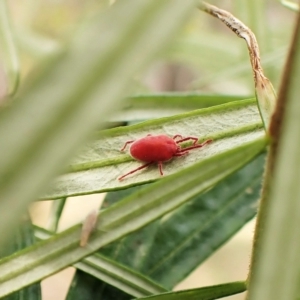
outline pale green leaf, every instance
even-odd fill
[[[245,282],[239,281],[241,282],[235,282],[206,287],[195,289],[186,290],[174,292],[167,293],[159,295],[155,295],[148,297],[138,299],[161,300],[210,300],[219,299],[225,297],[243,292],[246,290],[246,286]]]
[[[114,114],[111,119],[113,121],[135,121],[142,120],[165,117],[189,111],[212,106],[222,104],[236,100],[241,100],[246,98],[244,96],[222,95],[208,95],[196,93],[164,93],[162,94],[148,94],[132,96],[126,100],[121,111]]]
[[[119,289],[135,297],[140,297],[160,293],[168,291],[161,286],[145,276],[121,264],[98,253],[87,257],[76,263],[73,266],[82,271],[93,276],[98,279],[104,281],[109,284],[114,286]],[[43,240],[51,237],[51,233],[44,230],[40,228],[36,227],[35,233],[38,238]]]
[[[101,132],[101,138],[96,140],[80,154],[71,166],[72,171],[59,177],[55,182],[52,190],[42,198],[53,199],[68,196],[100,192],[119,189],[156,180],[160,177],[157,167],[154,165],[119,182],[118,177],[137,167],[142,163],[133,160],[128,154],[121,153],[120,150],[126,141],[140,138],[150,134],[166,134],[170,136],[178,134],[185,136],[196,136],[202,141],[209,139],[213,139],[212,143],[198,150],[190,151],[189,155],[175,159],[164,164],[164,174],[168,175],[190,166],[198,161],[204,161],[229,150],[264,136],[261,120],[254,100],[244,100],[225,104],[166,118],[149,121],[135,125],[113,129]]]

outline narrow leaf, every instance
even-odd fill
[[[3,66],[5,74],[6,72],[8,86],[7,89],[7,95],[12,96],[16,91],[18,87],[20,74],[20,70],[19,61],[16,49],[15,43],[11,26],[10,21],[9,11],[7,5],[6,0],[2,0],[0,3],[0,45],[1,43],[0,53],[2,57],[0,61],[0,71]],[[5,95],[0,94],[0,98]],[[6,92],[4,91],[0,91],[1,92]]]
[[[143,267],[140,271],[168,288],[172,288],[187,276],[204,261],[209,257],[231,237],[248,221],[256,215],[256,204],[259,198],[261,187],[261,182],[265,156],[261,155],[242,169],[228,177],[212,189],[206,193],[198,196],[175,212],[160,225],[154,240],[152,246],[144,257],[143,263]]]
[[[131,300],[132,296],[96,278],[88,274],[78,270],[74,278],[70,289],[67,296],[66,300],[74,300],[91,299],[112,300],[110,299],[125,300]]]
[[[300,14],[299,12],[290,51],[286,66],[275,114],[272,120],[272,132],[275,142],[271,144],[271,155],[269,159],[273,159],[271,169],[267,174],[265,188],[259,212],[259,219],[256,230],[256,239],[252,260],[252,267],[250,271],[249,300],[257,300],[274,299],[279,300],[294,299],[298,296],[299,290],[300,239],[299,235],[300,217],[300,187],[299,183],[300,173],[300,136],[297,131],[300,126],[300,107],[299,96],[300,90],[299,86],[300,78]]]
[[[84,279],[84,274],[93,276],[99,280],[112,285],[130,295],[137,297],[145,296],[159,293],[167,291],[167,290],[147,277],[121,264],[98,253],[87,257],[76,263],[72,266],[77,267],[80,279]],[[49,232],[40,228],[36,227],[35,233],[37,237],[42,240],[50,238],[52,234]],[[70,294],[79,294],[74,290],[81,289],[89,290],[88,285],[85,289],[83,285],[77,286],[77,279],[75,274],[72,285]]]
[[[149,134],[166,134],[170,136],[178,134],[185,136],[196,136],[202,141],[209,139],[213,139],[212,143],[198,150],[194,150],[184,157],[176,158],[164,165],[165,176],[174,173],[191,165],[197,161],[209,159],[215,155],[244,144],[264,135],[261,119],[254,100],[243,100],[194,111],[171,117],[148,121],[135,125],[117,128],[101,132],[100,137],[81,153],[70,167],[72,171],[59,177],[55,182],[53,189],[42,197],[46,199],[53,199],[68,196],[115,190],[153,181],[161,177],[156,166],[151,166],[146,170],[137,173],[121,181],[117,180],[119,176],[141,165],[130,156],[119,151],[126,141],[140,138]]]
[[[99,252],[146,275],[171,289],[182,280],[234,234],[248,221],[256,214],[256,205],[261,189],[261,181],[265,155],[260,156],[238,171],[228,177],[204,194],[198,195],[172,213],[167,217],[152,223],[138,231],[127,236],[118,242],[110,244],[101,249]],[[136,193],[137,187],[108,194],[103,205],[112,204],[123,198],[129,193]]]
[[[19,225],[5,249],[1,249],[1,257],[3,258],[6,256],[11,255],[34,244],[35,240],[33,227],[31,223],[30,217],[26,214]],[[1,299],[8,300],[20,300],[24,299],[37,300],[42,300],[40,283],[35,283],[27,287]]]
[[[165,93],[161,94],[152,94],[138,95],[128,98],[124,104],[122,111],[113,115],[111,120],[116,121],[133,121],[142,120],[165,117],[189,111],[221,104],[237,100],[246,99],[242,96],[224,95],[206,95],[194,93]]]
[[[161,300],[211,300],[218,299],[243,292],[246,290],[246,286],[245,282],[235,282],[218,285],[200,288],[198,289],[193,289],[167,293],[159,295],[156,295],[144,298],[140,298],[138,299]]]

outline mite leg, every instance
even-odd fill
[[[200,148],[206,145],[207,144],[211,143],[214,140],[209,139],[211,140],[208,140],[200,144],[194,144],[193,142],[193,146],[188,147],[178,151],[177,153],[182,153],[189,150],[197,148]]]
[[[120,181],[122,180],[129,175],[134,173],[137,172],[137,171],[145,168],[151,164],[153,163],[151,162],[148,163],[137,168],[129,172],[124,175],[123,175],[117,179]]]
[[[188,154],[189,152],[190,151],[184,149],[174,154],[174,156],[180,157]]]
[[[163,176],[163,165],[161,161],[158,162],[158,166],[160,173],[160,175]]]
[[[175,137],[174,135],[172,139],[175,141],[177,138],[183,139],[182,135],[175,135]],[[176,143],[177,143],[177,142],[176,141]]]
[[[185,141],[192,140],[193,140],[193,145],[196,145],[197,141],[198,143],[198,138],[194,137],[190,137],[182,138],[181,136],[181,139],[175,142],[177,143],[177,144]]]
[[[127,141],[124,145],[120,151],[124,151],[126,149],[127,145],[132,143],[136,140],[129,140],[131,141]]]

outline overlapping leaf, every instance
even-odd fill
[[[1,261],[0,266],[0,298],[44,278],[96,251],[100,248],[148,224],[187,202],[191,198],[213,186],[227,176],[248,162],[265,148],[266,140],[264,136],[252,141],[199,162],[188,168],[165,178],[136,194],[130,196],[108,208],[101,213],[97,228],[98,230],[91,238],[88,247],[82,248],[78,247],[81,228],[80,224],[46,241],[41,242]],[[21,265],[19,260],[24,261]]]
[[[260,156],[243,168],[225,179],[205,194],[196,196],[186,204],[170,214],[129,235],[117,242],[105,246],[100,252],[106,256],[144,274],[171,289],[182,280],[204,260],[211,255],[256,213],[256,206],[261,187],[261,180],[264,163],[264,154]],[[83,290],[89,293],[105,297],[106,293],[104,288],[105,283],[90,286],[87,282],[98,281],[90,278],[91,271],[85,274],[80,271],[75,274],[70,294],[75,295]],[[107,194],[104,204],[105,207],[112,205],[132,193],[141,192],[142,187],[136,187]],[[119,288],[118,284],[106,280],[107,283]]]
[[[1,248],[1,258],[15,253],[32,245],[36,242],[34,234],[34,230],[29,216],[24,214],[24,217],[17,229],[12,236],[9,243],[5,249]],[[41,289],[40,283],[35,283],[29,286],[6,297],[5,296],[5,300],[16,300],[23,299],[38,300],[42,300]]]

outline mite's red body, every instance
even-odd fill
[[[147,163],[135,169],[118,178],[121,180],[125,177],[131,174],[148,166],[153,163],[158,163],[159,170],[161,175],[163,176],[162,163],[171,159],[175,156],[182,156],[188,153],[189,150],[202,147],[207,144],[213,141],[211,140],[207,140],[201,144],[197,144],[199,138],[193,137],[188,137],[184,138],[180,135],[176,135],[172,138],[166,135],[159,135],[153,136],[149,134],[149,135],[143,138],[137,140],[127,141],[121,150],[124,151],[128,144],[132,144],[130,147],[130,153],[132,157],[140,161]],[[192,146],[182,149],[179,143],[190,140],[193,141]]]
[[[130,148],[130,153],[132,157],[138,160],[145,162],[157,162],[162,161],[162,162],[170,160],[177,152],[180,148],[173,139],[165,135],[160,135],[156,136],[147,136],[133,142]]]

